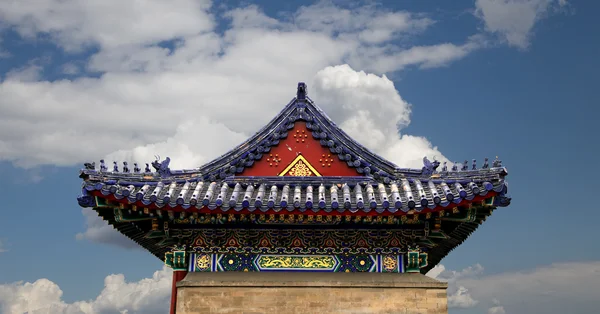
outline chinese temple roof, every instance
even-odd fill
[[[277,213],[301,213],[382,214],[405,214],[411,211],[427,213],[481,200],[493,195],[505,194],[507,187],[501,176],[503,169],[496,169],[485,174],[469,178],[448,178],[444,179],[406,178],[395,180],[389,184],[379,183],[369,178],[359,177],[270,177],[228,178],[220,181],[180,180],[160,180],[152,181],[116,180],[90,174],[84,186],[86,193],[94,192],[98,195],[117,201],[151,208],[189,212],[205,212],[226,213],[231,212],[272,214]],[[502,206],[507,204],[498,203],[494,205]]]
[[[201,167],[187,170],[173,170],[169,168],[170,158],[152,162],[153,172],[147,163],[145,169],[140,169],[136,163],[131,170],[125,161],[120,169],[115,161],[110,170],[101,160],[100,169],[96,169],[95,164],[87,164],[79,176],[84,179],[82,193],[78,199],[80,206],[97,208],[104,204],[118,204],[121,209],[144,208],[139,217],[156,214],[173,218],[199,214],[310,215],[374,216],[398,217],[412,215],[431,217],[440,217],[449,212],[457,213],[463,208],[470,208],[475,204],[494,208],[508,205],[511,199],[507,197],[506,169],[497,158],[489,165],[487,159],[479,168],[475,160],[448,169],[445,164],[439,171],[440,162],[425,159],[422,169],[401,168],[377,155],[356,142],[338,127],[306,94],[306,85],[299,83],[297,95],[273,120],[253,136],[239,146]],[[134,217],[119,223],[117,212],[99,211],[100,215],[119,230],[161,258],[164,250],[158,242],[144,237],[149,227],[135,222]],[[439,260],[468,237],[478,224],[472,219],[453,226],[448,232],[458,232],[454,237],[435,244],[439,252],[434,259]]]

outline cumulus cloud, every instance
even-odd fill
[[[391,47],[398,51],[415,51],[394,45],[392,41],[402,35],[422,31],[433,23],[429,18],[402,11],[390,11],[372,6],[345,9],[328,2],[303,7],[291,17],[277,20],[267,16],[256,6],[234,9],[223,14],[231,23],[224,33],[215,32],[214,14],[208,13],[208,4],[195,1],[183,1],[181,5],[164,8],[162,2],[147,1],[146,5],[129,4],[108,22],[104,13],[112,3],[91,1],[84,4],[61,1],[55,5],[29,6],[22,2],[0,5],[0,14],[24,36],[47,34],[65,49],[81,48],[92,43],[100,48],[88,60],[87,69],[102,74],[98,77],[80,76],[70,80],[50,81],[15,75],[7,77],[0,86],[0,157],[22,167],[31,167],[42,164],[65,165],[102,158],[124,158],[141,163],[151,161],[154,155],[171,155],[174,167],[195,167],[224,152],[256,131],[278,112],[294,94],[295,84],[299,80],[323,82],[326,75],[336,75],[335,80],[345,81],[339,77],[362,75],[346,67],[336,70],[327,67],[348,60],[366,65],[375,56],[385,56]],[[409,110],[391,118],[378,115],[364,117],[370,105],[365,102],[358,104],[339,98],[340,89],[330,88],[318,94],[325,99],[340,99],[347,103],[331,103],[332,118],[350,129],[353,121],[364,118],[369,124],[393,126],[380,130],[378,148],[383,152],[381,137],[393,135],[395,124],[407,125]],[[403,103],[388,78],[373,77],[355,82],[364,85],[365,98],[374,93],[368,90],[381,82],[388,98],[379,97],[378,102]],[[417,57],[400,59],[402,65],[442,64],[448,60],[444,54],[433,53],[435,46],[418,48]],[[428,141],[403,135],[403,141],[423,150],[415,153],[419,158],[436,150]],[[334,13],[328,27],[319,26],[321,12]],[[393,160],[404,166],[414,163],[413,156]],[[397,66],[376,66],[380,72],[397,70]],[[364,40],[366,32],[378,33],[379,39]],[[373,49],[368,55],[356,54],[357,49]],[[169,25],[158,31],[152,30],[160,24]],[[357,95],[364,89],[360,86],[355,86]],[[66,71],[72,73],[73,67],[66,66]],[[160,16],[162,23],[150,16]],[[127,16],[129,11],[136,11],[132,17]],[[178,23],[167,23],[175,18]],[[70,9],[57,10],[56,6]]]
[[[484,23],[487,31],[497,34],[510,45],[523,49],[528,48],[533,28],[536,22],[547,15],[550,10],[555,7],[563,7],[568,4],[566,0],[476,0],[475,7],[476,5],[475,15],[481,19]]]
[[[451,308],[470,308],[476,306],[479,302],[472,297],[468,288],[460,284],[460,280],[466,278],[473,278],[483,273],[483,267],[478,264],[471,266],[460,271],[446,270],[442,264],[438,264],[426,274],[428,276],[443,281],[448,282],[448,306]]]
[[[571,313],[575,314],[595,313],[600,292],[597,288],[597,284],[600,280],[600,262],[576,262],[547,265],[527,271],[508,272],[491,275],[484,275],[482,265],[475,265],[460,271],[446,270],[443,265],[436,266],[427,275],[450,283],[448,300],[450,308],[465,308],[470,307],[482,313],[494,314],[517,313],[541,313],[556,314]],[[104,288],[94,300],[86,300],[67,303],[62,300],[63,292],[58,285],[47,279],[40,279],[32,283],[18,282],[0,285],[0,311],[7,314],[28,313],[42,313],[65,314],[79,313],[90,314],[119,313],[166,313],[169,303],[172,274],[170,269],[164,267],[149,277],[136,282],[127,282],[122,274],[107,276],[104,281]]]
[[[47,38],[67,51],[81,50],[94,45],[94,52],[79,70],[71,64],[64,65],[64,72],[72,76],[82,70],[92,71],[94,76],[86,77],[84,72],[70,80],[43,81],[43,65],[37,64],[11,70],[0,85],[0,158],[21,167],[31,167],[44,164],[67,165],[106,156],[139,156],[145,162],[155,154],[165,155],[174,148],[173,166],[193,167],[225,150],[219,143],[230,143],[253,133],[280,109],[293,94],[292,87],[299,80],[324,82],[327,75],[356,77],[363,74],[326,68],[347,63],[354,69],[373,72],[378,75],[412,66],[424,68],[442,66],[462,58],[485,45],[484,36],[470,36],[462,43],[441,43],[425,46],[407,46],[405,39],[424,31],[436,23],[430,17],[417,13],[389,10],[373,5],[343,7],[324,0],[273,19],[254,5],[230,10],[219,16],[211,9],[211,1],[182,0],[175,6],[154,0],[132,2],[53,0],[38,6],[28,1],[0,2],[0,18],[25,38],[38,37]],[[476,2],[477,13],[485,22],[488,30],[507,34],[511,43],[523,46],[534,22],[553,0],[503,1],[480,0]],[[376,124],[409,123],[407,109],[398,121],[382,120],[368,112],[369,104],[364,102],[358,106],[339,103],[328,107],[337,123],[344,123],[350,133],[358,134],[350,122],[361,120]],[[402,166],[412,165],[416,159],[424,155],[438,154],[436,148],[421,138],[403,134],[399,141],[384,150]],[[338,98],[339,89],[317,87],[319,101]],[[504,24],[505,17],[526,15],[525,22]],[[379,130],[371,145],[378,145],[390,130]],[[386,93],[393,104],[404,101],[390,89]],[[217,125],[218,132],[205,132],[205,126]],[[216,31],[221,17],[230,22]],[[387,89],[392,85],[380,76]],[[413,145],[411,149],[401,149],[400,145]],[[353,107],[351,112],[342,110],[348,106]],[[193,138],[193,143],[178,141]]]
[[[28,282],[18,282],[0,285],[0,309],[2,313],[11,314],[29,313],[34,314],[107,314],[111,313],[144,314],[162,314],[168,312],[171,291],[172,271],[164,266],[163,269],[155,272],[151,278],[146,278],[136,282],[127,282],[123,274],[109,275],[104,279],[104,288],[94,300],[81,301],[67,303],[62,300],[63,292],[57,284],[47,279],[39,279],[32,283]]]
[[[596,312],[598,298],[600,298],[600,292],[597,288],[600,281],[600,262],[573,262],[548,265],[529,270],[488,275],[484,275],[482,265],[475,265],[460,271],[449,271],[442,265],[435,266],[427,275],[449,283],[448,298],[449,306],[457,308],[474,307],[493,314],[510,313],[542,313],[557,314],[568,313],[579,314]]]
[[[410,121],[410,104],[399,95],[393,83],[384,74],[412,66],[424,68],[442,66],[462,58],[485,45],[481,36],[470,36],[462,43],[443,43],[410,47],[407,40],[433,26],[436,22],[424,14],[390,10],[374,5],[344,7],[325,1],[302,7],[296,11],[273,18],[254,5],[217,13],[209,1],[181,0],[176,6],[155,0],[133,2],[52,0],[40,5],[27,1],[0,2],[0,19],[26,39],[38,37],[53,42],[68,53],[75,51],[90,52],[89,58],[61,66],[70,79],[51,81],[43,79],[43,62],[10,71],[0,85],[0,158],[24,169],[44,165],[66,166],[102,158],[141,164],[153,160],[155,155],[170,156],[173,168],[194,168],[227,151],[254,133],[274,116],[295,93],[295,85],[299,80],[309,83],[309,95],[346,131],[367,147],[403,167],[420,167],[423,156],[447,160],[425,137],[399,133]],[[101,242],[122,241],[112,235],[114,230],[101,227],[97,217],[85,217],[89,228],[77,237]]]
[[[16,68],[9,71],[4,75],[6,80],[26,82],[33,82],[39,80],[42,76],[43,67],[38,64],[30,64],[20,68]]]
[[[399,134],[400,130],[410,124],[411,105],[400,96],[393,83],[385,75],[381,76],[354,70],[347,65],[328,67],[317,73],[314,82],[315,98],[320,106],[332,117],[343,130],[360,143],[393,162],[404,167],[421,167],[423,156],[435,157],[441,161],[448,161],[439,150],[423,137]]]

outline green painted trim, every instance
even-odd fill
[[[447,239],[450,237],[442,230],[438,230],[440,231],[430,231],[428,238],[441,239]]]
[[[163,231],[149,231],[144,237],[148,239],[162,238],[166,236]]]
[[[443,217],[439,218],[443,221],[465,222],[474,222],[476,219],[477,211],[477,207],[473,207],[469,208],[465,209],[467,210],[462,210],[457,214],[452,214],[451,216],[445,217]]]
[[[174,252],[169,252],[165,253],[165,265],[166,265],[176,271],[177,270],[182,270],[184,271],[188,269],[188,259],[186,251],[172,251]]]
[[[96,204],[95,208],[96,207],[97,208],[112,207],[107,201],[105,198],[101,198],[97,196],[95,196]]]
[[[411,251],[407,253],[406,272],[409,273],[420,273],[420,269],[426,267],[428,264],[427,259],[428,261],[428,254],[426,253],[422,253],[419,251]]]

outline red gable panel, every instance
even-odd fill
[[[287,138],[281,140],[277,146],[271,148],[270,152],[263,155],[263,158],[237,176],[276,176],[281,175],[304,176],[316,175],[325,176],[359,176],[356,170],[348,166],[345,161],[339,160],[336,155],[331,153],[328,148],[322,146],[319,141],[313,138],[310,130],[307,130],[305,122],[296,122],[294,128],[289,130]]]

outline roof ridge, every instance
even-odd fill
[[[133,174],[124,161],[123,172],[119,173],[117,162],[114,162],[113,171],[109,177],[120,178],[129,178],[137,176],[144,176],[146,180],[150,176],[161,178],[168,177],[197,177],[201,180],[222,180],[243,172],[246,168],[251,167],[283,139],[287,138],[288,132],[298,122],[303,121],[315,140],[319,141],[321,145],[337,156],[350,167],[355,168],[358,176],[370,177],[379,182],[388,183],[401,178],[424,177],[450,177],[467,178],[480,176],[493,171],[503,176],[508,173],[496,156],[490,169],[487,157],[481,169],[477,169],[476,160],[473,158],[473,164],[470,168],[466,159],[459,170],[457,162],[452,166],[452,171],[448,171],[445,161],[441,172],[436,170],[440,163],[436,161],[430,162],[425,156],[423,169],[401,168],[394,163],[384,158],[355,140],[342,129],[311,99],[307,96],[306,83],[300,82],[297,89],[297,95],[272,119],[258,131],[243,142],[222,155],[199,167],[191,170],[172,170],[168,168],[170,159],[167,157],[165,161],[159,162],[159,156],[152,164],[159,174],[151,172],[147,163],[144,172],[134,163],[134,169]],[[84,171],[89,175],[95,173],[95,163],[86,163]],[[100,171],[106,173],[108,169],[101,159]]]

